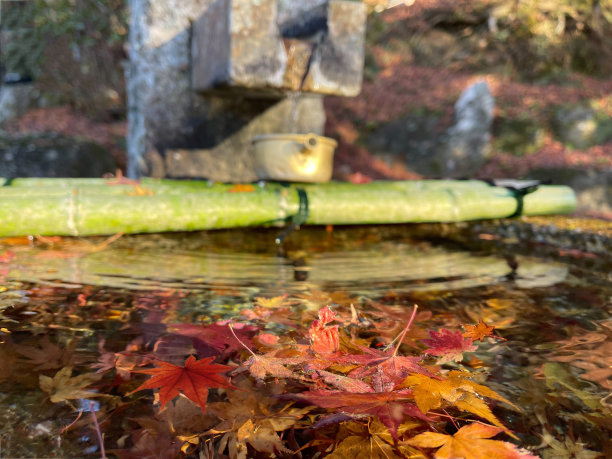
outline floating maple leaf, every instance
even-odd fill
[[[481,319],[477,325],[463,325],[466,331],[461,335],[465,338],[469,338],[475,341],[477,340],[482,341],[487,337],[494,338],[500,340],[506,340],[504,338],[494,335],[495,326],[489,326]]]
[[[389,379],[396,380],[402,380],[411,373],[416,373],[429,374],[424,368],[419,365],[420,357],[406,356],[400,356],[392,349],[386,351],[359,346],[365,354],[348,354],[337,357],[334,361],[343,364],[355,364],[359,366],[349,374],[353,377],[358,378],[365,377],[372,374],[377,371],[382,370]]]
[[[291,364],[298,364],[303,362],[305,357],[301,356],[297,357],[282,358],[278,358],[274,355],[276,351],[273,351],[266,355],[257,355],[246,346],[234,331],[234,328],[231,324],[229,328],[237,342],[245,348],[251,355],[253,356],[242,365],[249,369],[250,374],[259,380],[263,380],[268,375],[278,378],[282,377],[287,378],[294,378],[299,379],[300,377],[284,366]]]
[[[337,360],[340,363],[351,363],[361,365],[351,373],[351,377],[363,377],[371,375],[375,372],[382,373],[387,379],[398,383],[411,373],[416,373],[429,374],[426,370],[419,365],[421,357],[405,357],[398,354],[399,349],[416,315],[418,307],[415,305],[410,318],[403,331],[393,340],[398,342],[395,348],[386,351],[368,348],[363,346],[357,346],[365,353],[362,355],[346,355]]]
[[[463,357],[463,352],[471,352],[477,349],[477,346],[472,346],[472,338],[464,338],[460,331],[452,332],[443,328],[438,332],[431,330],[429,332],[431,338],[422,340],[423,343],[430,347],[424,353],[441,357],[440,363],[452,361],[461,361]]]
[[[254,342],[261,347],[273,348],[279,345],[279,337],[275,335],[268,333],[261,333],[254,337]]]
[[[330,372],[322,370],[316,370],[316,374],[323,379],[324,382],[336,388],[350,393],[369,392],[374,392],[373,388],[367,383],[358,379],[353,378],[340,375]]]
[[[257,306],[264,308],[275,309],[289,305],[293,302],[287,299],[287,294],[282,295],[270,298],[262,297],[256,297],[255,299]]]
[[[152,389],[159,388],[160,401],[162,410],[167,402],[177,396],[181,392],[188,398],[198,404],[205,413],[206,402],[208,394],[208,388],[234,388],[228,380],[219,374],[226,372],[233,368],[225,365],[211,364],[213,357],[206,358],[197,361],[194,356],[189,356],[186,361],[184,367],[161,361],[157,361],[158,368],[134,371],[134,372],[153,375],[153,377],[146,381],[131,393],[146,389]]]
[[[435,459],[454,459],[458,458],[469,459],[538,459],[534,456],[520,451],[511,443],[488,439],[504,431],[502,428],[476,423],[461,427],[453,436],[432,432],[424,432],[404,442],[410,445],[425,448],[439,448],[434,455]]]
[[[234,193],[253,192],[255,191],[255,187],[251,184],[236,184],[231,187],[227,189],[227,192]]]

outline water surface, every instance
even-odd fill
[[[85,401],[53,404],[39,386],[39,375],[52,375],[69,363],[78,369],[97,364],[104,350],[118,352],[135,342],[138,346],[157,345],[167,325],[208,322],[240,316],[240,310],[251,308],[258,297],[288,296],[300,307],[316,309],[327,304],[352,304],[359,309],[373,303],[389,306],[389,311],[409,310],[414,304],[431,313],[427,328],[460,329],[460,324],[473,324],[482,319],[495,326],[506,341],[484,343],[462,363],[476,370],[483,382],[521,407],[521,413],[497,406],[495,413],[520,437],[522,444],[539,448],[535,451],[545,457],[562,457],[563,452],[574,451],[575,457],[596,457],[583,450],[610,454],[612,323],[611,316],[612,280],[605,261],[593,262],[523,248],[461,245],[443,240],[426,240],[415,237],[410,225],[385,227],[311,228],[292,234],[280,250],[273,243],[277,230],[240,230],[156,235],[125,236],[116,240],[92,239],[5,239],[0,245],[0,457],[75,457],[100,454]],[[106,448],[119,448],[129,426],[114,423],[104,426]],[[102,420],[109,400],[97,399],[94,406]],[[136,406],[129,416],[134,416],[144,409]],[[76,423],[63,432],[76,419],[80,410],[84,414]]]

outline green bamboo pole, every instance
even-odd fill
[[[442,180],[373,182],[359,185],[344,183],[282,185],[274,183],[253,186],[245,191],[231,184],[217,184],[205,182],[144,179],[138,184],[110,185],[106,179],[15,179],[7,186],[0,187],[0,236],[29,235],[92,235],[210,229],[279,224],[296,213],[299,205],[298,187],[306,191],[309,207],[308,224],[349,224],[425,222],[446,222],[505,217],[512,215],[517,208],[517,200],[511,191],[502,187],[493,187],[482,181],[464,181]],[[560,186],[542,186],[524,197],[523,213],[529,215],[572,212],[575,206],[575,197],[571,188]]]

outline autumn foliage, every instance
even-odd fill
[[[384,344],[368,327],[372,322],[367,311],[358,312],[352,307],[321,308],[306,328],[297,320],[276,335],[264,329],[276,326],[269,319],[286,306],[284,297],[273,300],[259,299],[254,309],[242,314],[252,319],[250,325],[226,322],[198,326],[178,325],[174,328],[180,335],[209,341],[207,350],[216,349],[217,355],[198,360],[191,354],[182,366],[156,359],[151,369],[134,369],[133,373],[153,375],[130,394],[149,389],[159,390],[159,404],[155,416],[159,419],[176,409],[183,396],[207,415],[199,429],[194,425],[171,433],[176,451],[207,457],[311,457],[316,455],[334,458],[355,457],[515,458],[534,457],[509,442],[491,438],[502,434],[516,438],[492,412],[492,403],[503,403],[518,410],[514,404],[484,385],[472,381],[470,372],[441,366],[449,362],[461,362],[463,353],[477,349],[473,341],[492,338],[494,327],[483,325],[466,326],[465,334],[444,329],[429,331],[430,339],[407,338],[409,330],[421,328],[415,321],[417,307],[407,309],[406,323],[394,342]],[[119,456],[132,457],[139,445],[135,437],[133,450],[115,450]],[[417,350],[408,355],[402,353],[403,341],[413,341],[410,347]],[[300,313],[308,318],[308,310]],[[210,388],[218,389],[209,395]]]
[[[108,453],[120,458],[185,457],[232,459],[285,457],[372,458],[534,458],[515,444],[520,440],[504,425],[497,407],[518,412],[519,408],[510,400],[488,387],[482,375],[474,373],[462,357],[476,350],[478,342],[500,340],[492,324],[463,324],[463,330],[427,329],[433,314],[411,307],[357,301],[343,294],[313,291],[291,297],[259,298],[235,315],[240,319],[215,321],[198,324],[174,322],[170,313],[162,317],[160,311],[174,311],[182,298],[181,292],[163,292],[138,298],[133,310],[142,312],[142,322],[137,328],[122,322],[134,337],[117,353],[111,336],[98,340],[96,363],[82,361],[78,339],[62,346],[46,336],[29,341],[3,337],[0,379],[25,380],[19,368],[30,368],[46,401],[79,413],[75,418],[64,420],[64,431],[96,431],[102,456]],[[75,298],[73,308],[87,308],[92,300],[86,288]],[[105,317],[119,313],[110,306],[103,309]]]

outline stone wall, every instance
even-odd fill
[[[322,134],[325,121],[321,94],[355,95],[361,86],[365,32],[365,7],[361,2],[312,0],[304,2],[290,0],[130,0],[130,62],[127,71],[128,111],[128,174],[133,177],[143,176],[201,177],[221,181],[248,181],[253,179],[250,157],[251,138],[257,134],[281,132],[311,132]],[[287,26],[291,5],[311,5],[315,25],[322,11],[325,22],[321,30],[301,27],[302,35],[281,36],[288,30],[295,32],[296,28]],[[287,97],[300,88],[306,93],[305,97]]]

